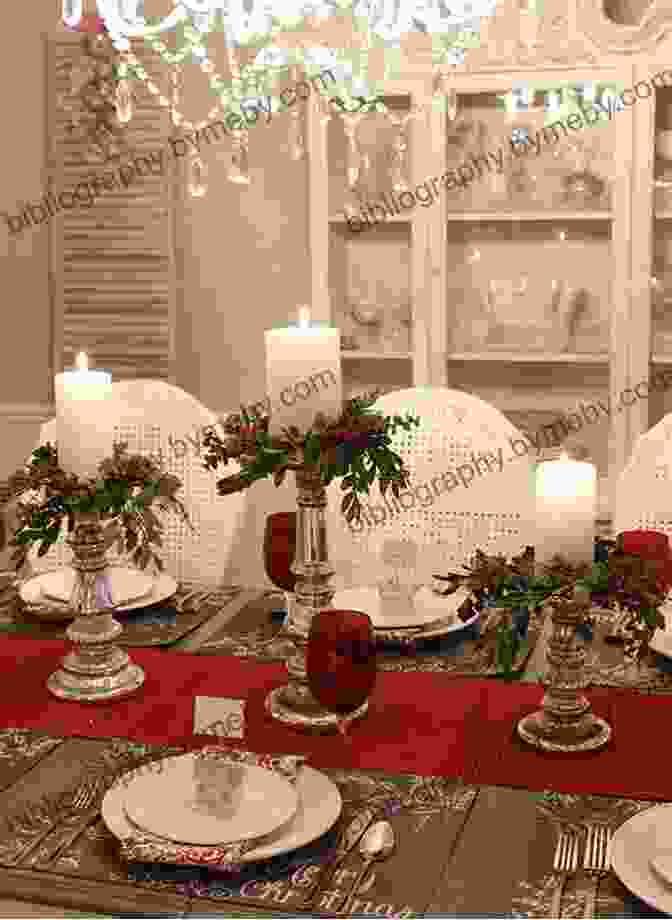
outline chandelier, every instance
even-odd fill
[[[294,160],[305,157],[305,105],[289,106],[277,89],[282,84],[313,86],[328,71],[331,82],[315,95],[323,123],[336,114],[342,117],[350,145],[356,114],[388,110],[381,99],[386,81],[393,79],[398,63],[398,49],[403,36],[416,31],[431,36],[435,91],[446,98],[449,116],[457,101],[445,80],[452,67],[462,63],[467,49],[478,45],[480,18],[492,15],[497,0],[221,0],[179,0],[167,15],[151,19],[144,14],[144,0],[96,0],[98,15],[84,14],[84,0],[62,0],[62,21],[69,30],[85,32],[84,48],[91,61],[71,71],[72,92],[89,109],[87,117],[94,148],[105,157],[120,155],[124,146],[123,127],[134,118],[134,81],[141,81],[160,106],[168,109],[176,132],[199,132],[215,120],[237,115],[238,127],[230,131],[234,145],[229,180],[242,185],[250,183],[247,161],[251,109],[273,113],[289,111],[289,153]],[[200,122],[187,119],[181,109],[181,93],[186,65],[200,69],[214,96],[212,107]],[[165,64],[170,88],[158,86],[134,52],[130,39],[141,40]],[[197,153],[190,160],[188,179],[191,196],[200,197],[205,193],[207,168]],[[219,32],[223,38],[228,74],[221,75],[210,58],[212,39]],[[383,47],[384,73],[374,80],[368,68],[370,51]],[[388,113],[397,126],[399,118]]]

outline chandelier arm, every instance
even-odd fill
[[[172,29],[180,22],[190,18],[184,3],[180,0],[171,13],[157,25],[148,26],[143,17],[142,24],[138,22],[130,23],[122,18],[115,8],[117,0],[96,0],[99,12],[110,34],[126,37],[150,37]]]

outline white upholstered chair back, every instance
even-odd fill
[[[160,459],[166,471],[179,477],[184,487],[176,494],[184,505],[194,528],[194,533],[174,514],[158,512],[164,528],[163,545],[158,551],[167,572],[183,583],[219,584],[224,579],[238,532],[242,525],[246,493],[238,493],[224,497],[217,494],[216,480],[223,474],[203,469],[202,429],[215,425],[222,434],[216,416],[189,393],[162,381],[144,380],[113,382],[113,397],[118,404],[114,409],[117,420],[114,441],[128,441],[128,451]],[[66,530],[65,525],[58,542],[42,559],[36,557],[36,548],[31,550],[29,558],[32,568],[36,573],[67,564],[71,561],[71,551],[65,542]],[[54,418],[42,426],[39,443],[56,442],[56,426]],[[113,560],[119,559],[113,547],[108,556]],[[237,472],[239,468],[234,462],[226,471]]]
[[[534,542],[534,498],[531,460],[526,455],[513,460],[512,441],[523,437],[500,411],[471,394],[439,387],[419,387],[392,392],[381,397],[373,408],[385,415],[412,413],[420,417],[422,423],[408,432],[398,429],[392,443],[411,473],[410,489],[395,508],[391,489],[383,502],[377,482],[371,486],[370,495],[361,500],[373,526],[365,524],[355,533],[345,521],[339,507],[344,494],[337,479],[328,488],[328,534],[337,587],[370,584],[379,567],[378,555],[383,539],[410,539],[420,546],[419,567],[424,578],[448,570],[467,561],[477,547],[487,552],[517,553]],[[504,460],[501,472],[497,456]]]
[[[664,532],[672,537],[672,414],[669,414],[637,440],[628,463],[617,478],[614,497],[614,512],[613,529],[614,535],[626,530],[639,529],[649,529]]]

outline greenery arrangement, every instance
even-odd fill
[[[665,622],[659,608],[667,594],[659,581],[655,564],[639,556],[625,553],[620,539],[603,542],[605,558],[590,565],[575,566],[560,556],[555,556],[549,565],[543,566],[541,574],[535,572],[534,550],[529,546],[524,553],[508,562],[504,555],[488,556],[478,549],[473,557],[466,576],[453,576],[471,590],[477,604],[490,610],[486,629],[494,629],[496,636],[496,657],[498,666],[505,677],[511,678],[513,665],[526,633],[528,614],[537,611],[552,597],[570,597],[576,585],[590,591],[592,605],[627,613],[624,624],[624,653],[627,658],[641,662],[648,652],[649,644],[656,627],[664,628]],[[593,627],[593,619],[588,615],[584,626]]]
[[[390,487],[396,498],[409,484],[409,475],[400,456],[390,448],[391,438],[399,427],[407,431],[420,424],[419,418],[411,415],[386,417],[369,410],[380,394],[375,393],[345,401],[339,419],[329,421],[323,413],[318,413],[310,430],[304,434],[294,427],[282,429],[282,437],[272,437],[269,433],[270,414],[251,415],[245,411],[227,417],[221,422],[227,439],[222,440],[212,428],[205,431],[203,442],[206,451],[205,468],[215,470],[220,463],[226,466],[231,459],[241,463],[241,472],[218,481],[219,494],[226,495],[249,487],[253,482],[272,476],[277,487],[282,483],[288,470],[298,462],[319,467],[321,481],[327,486],[336,478],[342,478],[341,487],[346,493],[342,500],[341,509],[347,521],[359,521],[361,514],[360,494],[368,494],[370,486],[377,478],[382,496]]]
[[[139,455],[128,455],[126,442],[114,445],[112,458],[106,459],[99,465],[97,479],[80,480],[76,475],[65,473],[58,465],[57,449],[50,443],[34,450],[29,464],[9,478],[10,497],[18,498],[17,507],[19,525],[9,545],[15,548],[12,559],[18,571],[24,565],[30,546],[39,541],[38,556],[44,556],[59,537],[64,517],[68,519],[68,533],[74,529],[76,512],[100,512],[104,519],[109,519],[104,531],[108,548],[116,542],[120,553],[132,553],[132,561],[143,569],[152,561],[160,571],[164,565],[153,549],[162,545],[162,525],[152,508],[176,513],[191,527],[186,509],[176,496],[182,484],[179,478],[165,473],[152,461]]]

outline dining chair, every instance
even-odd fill
[[[128,442],[128,452],[153,457],[162,462],[164,470],[179,477],[183,485],[177,496],[184,504],[194,529],[194,534],[176,515],[158,512],[164,525],[163,544],[158,551],[167,572],[180,582],[213,585],[221,583],[230,564],[237,534],[242,526],[246,498],[244,492],[222,497],[217,493],[216,484],[219,473],[203,469],[202,430],[213,425],[219,434],[223,433],[218,417],[190,394],[175,386],[159,380],[140,379],[112,383],[115,417],[114,440]],[[30,549],[29,560],[32,570],[37,573],[71,563],[72,554],[65,541],[66,530],[65,523],[59,539],[44,557],[37,558],[37,548]],[[56,442],[56,419],[51,419],[42,425],[39,443]],[[114,547],[107,554],[112,561],[119,561],[119,556]],[[233,462],[230,472],[238,472],[238,465]]]
[[[386,415],[411,413],[420,417],[420,425],[407,432],[399,428],[392,439],[392,448],[402,457],[411,475],[410,488],[396,503],[390,490],[383,501],[376,482],[361,502],[370,522],[355,530],[347,524],[339,508],[344,494],[337,479],[327,490],[330,551],[339,587],[371,584],[371,573],[379,568],[379,556],[383,541],[390,538],[411,540],[420,546],[419,565],[425,580],[435,573],[441,574],[467,562],[477,547],[487,552],[517,553],[534,542],[534,501],[532,460],[525,454],[515,455],[514,441],[524,443],[521,433],[499,410],[475,396],[443,387],[416,387],[384,394],[372,409]]]
[[[631,529],[649,529],[667,533],[672,537],[672,412],[637,439],[628,462],[616,479],[614,495],[613,533],[617,534]]]

